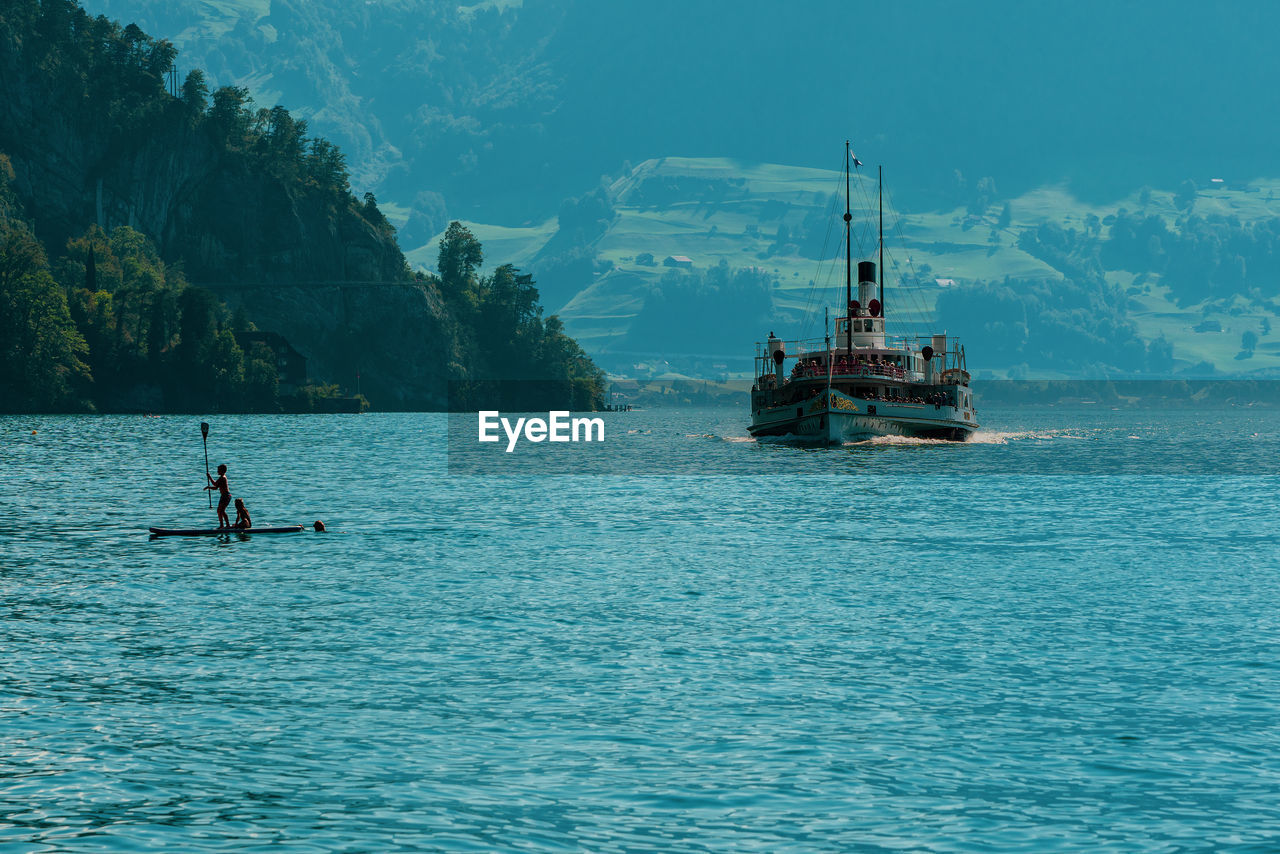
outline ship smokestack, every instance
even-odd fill
[[[859,293],[859,301],[864,308],[876,297],[876,263],[871,261],[860,261],[857,268]]]
[[[785,346],[784,342],[771,334],[767,346],[767,351],[774,362],[775,368],[775,374],[777,387],[781,388],[785,378],[783,366],[785,358]]]

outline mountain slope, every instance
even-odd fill
[[[1184,178],[1246,181],[1274,171],[1269,142],[1280,130],[1280,72],[1265,34],[1280,30],[1280,5],[1242,2],[1211,11],[1193,0],[1138,5],[1089,0],[1067,4],[818,2],[791,4],[658,0],[536,0],[463,4],[441,0],[389,0],[356,4],[335,0],[90,0],[90,5],[171,39],[221,84],[246,84],[265,102],[284,101],[350,152],[357,186],[429,219],[441,195],[453,215],[512,226],[545,219],[565,197],[579,194],[624,164],[675,152],[830,168],[832,147],[851,137],[860,154],[894,159],[898,191],[916,207],[953,205],[985,175],[1011,196],[1065,180],[1085,199],[1118,198],[1147,185],[1173,190]]]

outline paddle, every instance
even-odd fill
[[[211,479],[208,462],[207,447],[207,438],[209,430],[209,424],[206,422],[201,422],[202,439],[204,444],[204,450],[206,470],[207,486]],[[209,507],[212,508],[212,492],[208,491]]]

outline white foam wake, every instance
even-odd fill
[[[991,430],[981,430],[974,432],[964,443],[946,439],[914,437],[895,435],[877,436],[867,439],[843,443],[847,447],[871,445],[876,446],[957,445],[967,444],[976,445],[1003,445],[1014,441],[1033,440],[1084,440],[1092,437],[1083,434],[1077,429],[1062,429],[1001,431]],[[820,437],[798,436],[794,435],[757,437],[743,436],[716,436],[712,434],[686,434],[687,438],[713,438],[732,443],[770,443],[788,444],[805,441],[820,442]]]

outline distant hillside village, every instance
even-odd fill
[[[1280,314],[1275,282],[1280,281],[1280,180],[1187,180],[1173,190],[1140,189],[1128,197],[1093,206],[1074,197],[1064,186],[1042,187],[1018,197],[1002,197],[991,178],[964,182],[957,176],[954,204],[937,210],[886,211],[886,313],[892,334],[916,335],[944,328],[972,342],[970,364],[976,377],[1196,376],[1280,374],[1280,344],[1270,329]],[[571,333],[612,376],[646,380],[669,375],[721,380],[748,376],[752,343],[773,328],[790,338],[821,337],[823,308],[839,308],[843,286],[843,247],[839,238],[843,174],[711,158],[668,158],[642,162],[579,199],[567,201],[556,219],[520,228],[493,228],[494,237],[517,249],[512,260],[535,271],[544,293]],[[875,215],[855,214],[854,258],[876,257]],[[873,180],[854,196],[876,198]]]

